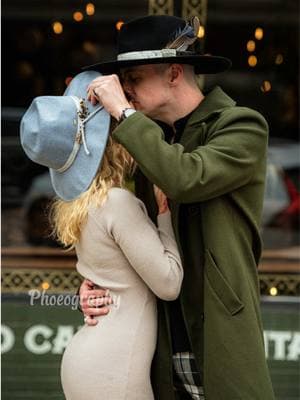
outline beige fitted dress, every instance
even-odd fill
[[[107,201],[99,208],[90,209],[87,222],[82,232],[80,242],[76,248],[78,259],[77,268],[81,275],[101,286],[109,289],[114,301],[109,314],[99,318],[99,323],[93,327],[85,325],[76,333],[64,352],[61,368],[62,385],[67,400],[154,400],[150,379],[150,368],[156,344],[157,327],[156,296],[166,300],[174,300],[179,294],[183,276],[183,271],[171,223],[170,213],[160,214],[157,219],[158,229],[147,216],[144,204],[129,191],[117,188],[109,189]]]

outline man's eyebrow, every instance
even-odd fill
[[[121,71],[120,70],[120,75],[123,80],[125,76],[126,77],[130,72],[132,72],[133,69],[131,68],[125,70]]]
[[[127,68],[120,72],[123,74],[126,74],[131,72],[135,70],[134,69],[132,66],[131,68]]]
[[[139,73],[143,72],[143,71],[135,66],[131,67],[127,68],[129,69],[124,70],[124,72],[125,74],[130,73]]]

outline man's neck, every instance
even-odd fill
[[[201,91],[197,87],[196,89],[190,88],[190,90],[177,91],[171,101],[168,105],[164,111],[162,109],[162,114],[159,119],[164,122],[173,127],[175,122],[180,119],[191,113],[192,111],[196,109],[203,100],[204,96]]]

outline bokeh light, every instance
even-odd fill
[[[41,286],[42,286],[42,289],[45,290],[49,289],[50,285],[48,282],[44,281]]]
[[[255,38],[258,40],[262,40],[263,36],[264,36],[264,32],[262,28],[259,27],[255,29]]]
[[[248,57],[248,63],[250,67],[254,67],[256,66],[258,61],[256,56],[252,55]]]
[[[281,54],[277,54],[275,61],[276,66],[277,65],[281,65],[282,64],[284,59],[283,60],[283,55]]]
[[[269,82],[271,81],[266,80],[262,83],[261,88],[261,89],[263,92],[267,92],[271,91],[272,87],[271,83]]]
[[[83,12],[77,11],[73,13],[73,18],[76,22],[80,22],[82,21],[84,17],[82,13]]]
[[[276,296],[278,293],[278,291],[276,287],[271,287],[269,292],[271,296]]]
[[[250,39],[247,43],[247,49],[250,53],[251,52],[255,51],[256,45],[255,41],[251,40]]]
[[[72,80],[74,78],[71,76],[69,76],[65,78],[65,85],[68,86]]]
[[[63,31],[63,27],[62,23],[61,23],[57,21],[55,21],[54,23],[53,21],[52,28],[55,34],[61,34]]]
[[[90,16],[94,15],[95,13],[95,7],[93,3],[88,3],[86,6],[86,14]]]
[[[199,28],[198,35],[196,35],[200,38],[203,38],[205,35],[205,30],[204,26],[201,25]]]
[[[120,31],[124,23],[124,21],[120,20],[116,23],[115,27],[116,25],[116,29]]]

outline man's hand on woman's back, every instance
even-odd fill
[[[102,288],[97,287],[94,283],[87,279],[82,282],[79,292],[80,298],[80,304],[82,311],[84,315],[84,320],[86,324],[92,326],[96,325],[99,321],[94,317],[105,315],[109,313],[109,305],[113,302],[111,296],[110,298],[109,290]]]

